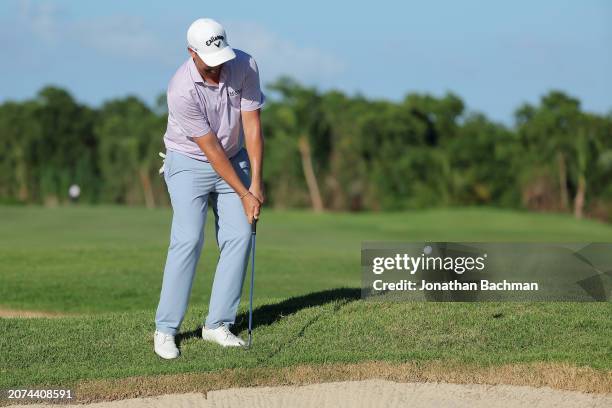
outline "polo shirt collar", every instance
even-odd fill
[[[191,57],[190,56],[188,63],[188,68],[191,76],[194,80],[195,82],[204,83],[204,81],[196,67],[195,63]]]
[[[205,80],[201,76],[192,58],[189,58],[188,66],[189,72],[190,70],[191,77],[195,79],[195,82],[206,84]],[[230,69],[229,65],[230,64],[226,62],[224,66],[222,67],[219,80],[219,88],[220,90],[227,81],[227,77],[229,73],[228,70]]]

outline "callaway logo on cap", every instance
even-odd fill
[[[217,66],[232,59],[236,56],[233,50],[227,42],[227,37],[224,29],[219,23],[214,20],[206,18],[202,18],[193,22],[189,28],[187,34],[187,40],[189,48],[193,49],[204,62],[208,66],[212,67]]]

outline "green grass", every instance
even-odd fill
[[[152,309],[157,304],[169,237],[172,211],[114,207],[38,208],[0,207],[0,305],[6,307],[76,313],[90,313]],[[317,215],[305,212],[265,212],[258,226],[256,291],[259,298],[282,298],[339,287],[360,287],[360,244],[366,240],[426,241],[536,241],[545,242],[574,241],[579,242],[612,241],[612,226],[591,221],[578,222],[568,216],[522,213],[491,209],[453,209],[384,214],[327,214]],[[218,252],[214,234],[214,224],[211,217],[206,228],[206,241],[196,276],[190,301],[192,305],[207,305]]]
[[[21,387],[36,384],[69,386],[81,379],[117,378],[130,376],[212,371],[228,368],[283,367],[300,364],[347,363],[376,360],[395,362],[441,360],[480,365],[497,365],[509,363],[560,362],[608,370],[612,367],[610,356],[610,308],[608,304],[499,304],[407,303],[377,304],[355,300],[351,290],[318,294],[319,306],[307,307],[300,298],[256,311],[254,346],[251,350],[225,349],[198,339],[199,318],[206,310],[201,307],[193,308],[184,324],[185,338],[181,342],[182,357],[175,361],[163,361],[152,353],[152,312],[113,313],[86,318],[71,318],[32,320],[3,319],[1,324],[3,333],[0,342],[1,388]],[[244,335],[245,320],[242,314],[238,330]]]
[[[182,355],[177,361],[162,361],[153,354],[151,339],[169,235],[171,211],[110,207],[37,208],[0,207],[0,303],[1,307],[88,314],[56,319],[0,319],[0,388],[39,385],[70,385],[80,380],[174,373],[214,371],[225,368],[282,367],[300,364],[381,360],[394,362],[443,360],[485,365],[538,362],[561,362],[603,370],[612,369],[611,303],[376,303],[359,300],[360,272],[360,245],[363,240],[412,241],[512,241],[577,242],[612,241],[612,226],[591,221],[576,222],[570,216],[533,214],[482,208],[421,211],[385,214],[314,214],[296,211],[280,212],[265,211],[258,226],[255,347],[251,351],[225,349],[197,340],[197,329],[205,315],[217,253],[211,221],[207,226],[207,239],[192,292],[190,309],[183,324]],[[245,334],[244,302],[237,329]]]

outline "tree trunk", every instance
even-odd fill
[[[148,172],[146,168],[140,168],[139,171],[140,180],[142,185],[145,200],[146,208],[155,208],[155,202],[154,195],[152,189],[150,177]]]
[[[585,201],[586,189],[586,181],[584,176],[580,174],[578,181],[577,191],[575,196],[574,203],[574,214],[575,218],[579,219],[583,218],[583,213]]]
[[[568,210],[569,206],[569,195],[567,185],[567,173],[565,159],[565,155],[560,150],[557,155],[559,175],[560,192],[561,208],[564,210]]]
[[[25,169],[21,168],[17,170],[18,186],[19,186],[18,191],[18,198],[20,202],[27,203],[29,200],[29,191],[27,183],[25,173]]]
[[[313,169],[310,145],[307,136],[301,136],[298,141],[299,150],[301,155],[302,166],[310,196],[313,209],[316,212],[321,212],[324,210],[321,196],[316,177]]]
[[[25,162],[22,148],[19,146],[16,150],[16,160],[17,160],[15,172],[18,189],[17,195],[19,200],[25,203],[29,201],[30,196],[28,187],[27,172],[27,163]]]

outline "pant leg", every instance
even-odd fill
[[[241,296],[251,244],[251,228],[238,195],[225,181],[220,180],[211,196],[212,205],[215,216],[217,235],[217,242],[220,250],[220,254],[215,274],[211,296],[208,315],[205,321],[206,328],[216,328],[221,324],[230,325],[235,323],[235,319]],[[246,187],[250,187],[250,175],[248,157],[244,150],[231,160],[234,168]]]
[[[169,334],[175,335],[178,331],[186,313],[194,276],[204,242],[204,229],[207,211],[209,193],[214,186],[215,176],[210,164],[193,159],[175,152],[169,151],[166,158],[164,175],[172,203],[173,213],[170,241],[164,272],[161,293],[155,319],[157,330]]]

